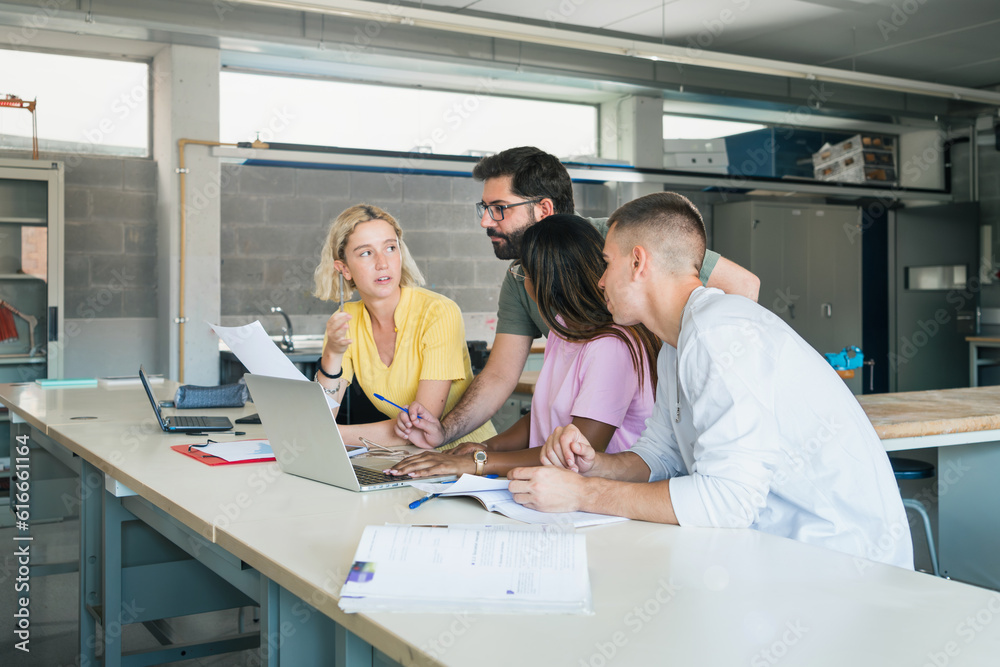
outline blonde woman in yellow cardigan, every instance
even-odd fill
[[[378,394],[401,406],[417,401],[440,419],[456,405],[473,378],[461,313],[457,305],[448,298],[420,287],[425,281],[402,241],[403,231],[392,215],[373,205],[361,204],[348,208],[332,222],[315,274],[316,297],[330,301],[349,300],[356,290],[361,300],[347,303],[327,321],[323,351],[315,379],[340,403],[352,382],[362,391],[352,393],[353,400],[367,398],[368,422],[340,426],[346,444],[357,443],[360,436],[386,446],[405,443],[393,431],[399,409],[374,395]],[[475,433],[478,442],[497,433],[489,421]],[[352,405],[352,414],[367,412]]]

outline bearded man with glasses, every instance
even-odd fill
[[[473,381],[460,401],[439,424],[423,418],[418,429],[414,427],[417,414],[422,414],[422,406],[415,404],[398,416],[396,434],[421,447],[430,448],[455,440],[469,433],[492,417],[514,390],[529,354],[533,339],[548,335],[548,328],[539,314],[537,306],[525,290],[523,277],[515,261],[504,280],[498,300],[497,334],[485,367]],[[567,170],[557,158],[534,147],[516,147],[482,158],[473,170],[474,179],[484,182],[482,200],[476,204],[476,212],[499,260],[515,260],[521,256],[521,239],[528,228],[540,220],[558,213],[575,214],[572,183]],[[700,276],[705,285],[756,300],[760,282],[754,274],[711,251],[706,251]],[[602,234],[607,235],[607,218],[588,219]]]

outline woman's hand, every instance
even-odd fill
[[[468,442],[463,442],[457,446],[442,453],[453,456],[462,456],[471,457],[477,450],[490,451],[488,446],[484,443]]]
[[[414,478],[449,474],[460,475],[464,473],[474,474],[476,466],[472,456],[460,457],[452,456],[446,453],[436,452],[421,452],[403,460],[394,467],[386,472],[393,475],[414,477]]]
[[[324,348],[324,357],[327,353],[335,355],[341,356],[346,352],[352,341],[349,337],[349,321],[352,316],[345,312],[337,311],[328,319],[326,326],[326,342]]]

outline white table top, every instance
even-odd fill
[[[191,438],[154,432],[135,442],[122,440],[140,422],[113,421],[120,398],[116,393],[88,397],[66,388],[64,398],[45,396],[46,415],[62,418],[76,400],[108,415],[105,420],[51,426],[50,435],[185,525],[210,539],[403,664],[485,665],[548,664],[581,665],[687,664],[698,665],[772,664],[766,656],[779,657],[783,665],[924,664],[930,655],[952,650],[948,665],[993,665],[1000,648],[1000,593],[855,558],[749,530],[695,529],[634,522],[585,529],[595,609],[594,616],[342,614],[335,602],[364,526],[385,523],[495,523],[511,521],[486,512],[472,499],[436,499],[411,512],[406,504],[421,494],[410,488],[356,494],[280,473],[274,463],[208,466],[168,449]],[[16,411],[26,410],[1,386],[2,401]],[[972,627],[967,620],[978,615],[996,620]]]
[[[633,522],[585,529],[595,611],[593,616],[536,616],[401,614],[343,615],[335,601],[365,525],[386,523],[483,523],[507,521],[487,514],[471,499],[435,499],[400,520],[400,504],[388,497],[363,512],[350,511],[259,522],[239,522],[219,533],[219,544],[391,656],[415,664],[475,665],[490,666],[608,664],[750,665],[767,663],[761,651],[788,652],[788,665],[921,665],[929,652],[942,651],[949,641],[961,642],[962,654],[949,665],[988,665],[1000,652],[1000,627],[989,627],[968,644],[954,630],[965,618],[993,605],[1000,615],[1000,594],[910,571],[855,559],[835,552],[749,530],[698,529]],[[590,662],[602,650],[617,652],[613,662]],[[796,642],[781,646],[785,637]]]
[[[0,384],[0,403],[16,409],[17,414],[28,423],[43,432],[56,425],[63,424],[105,422],[134,424],[132,430],[140,433],[160,431],[154,412],[141,385],[104,388],[99,387],[43,388],[33,383],[17,383],[13,384]],[[172,399],[178,384],[172,380],[153,387],[154,395],[160,400]],[[245,408],[240,410],[200,409],[193,412],[199,415],[234,415],[238,417],[251,414],[254,410]],[[164,409],[164,416],[175,414],[173,409]]]

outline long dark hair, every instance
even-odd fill
[[[642,385],[647,369],[654,392],[657,378],[655,361],[662,342],[642,324],[622,327],[614,324],[602,291],[598,285],[605,267],[602,253],[604,238],[587,220],[575,215],[556,214],[529,226],[524,233],[520,262],[524,271],[534,284],[536,301],[540,313],[553,332],[568,341],[583,342],[611,335],[625,342],[631,353],[633,367]],[[562,324],[555,318],[561,316]]]

